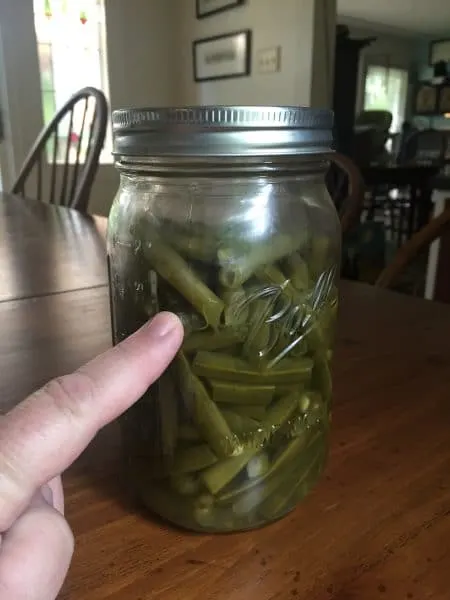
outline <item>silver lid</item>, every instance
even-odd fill
[[[113,111],[112,118],[114,145],[114,153],[119,156],[154,157],[171,157],[258,156],[279,155],[284,156],[330,152],[332,144],[333,111],[295,107],[233,106],[197,106],[199,107],[124,109]]]

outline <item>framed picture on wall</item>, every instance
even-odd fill
[[[211,80],[225,79],[248,76],[251,70],[251,30],[240,31],[207,38],[200,39],[193,42],[193,56],[194,78],[196,82]]]
[[[438,108],[438,112],[442,114],[450,114],[450,84],[445,84],[439,87],[439,91]]]
[[[204,18],[220,12],[234,8],[243,4],[247,0],[196,0],[196,14],[197,18]]]
[[[442,61],[447,63],[450,62],[450,39],[443,39],[439,40],[431,41],[429,48],[429,64],[432,66]]]
[[[418,85],[415,96],[415,101],[414,112],[418,115],[431,115],[436,114],[438,101],[438,91],[436,86],[426,83],[422,83]]]

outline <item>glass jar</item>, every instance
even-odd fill
[[[108,254],[114,343],[121,342],[160,310],[174,311],[186,328],[183,347],[167,371],[122,418],[124,449],[131,481],[140,499],[154,512],[179,526],[198,531],[221,532],[255,528],[284,516],[306,495],[322,473],[327,452],[331,395],[330,364],[338,299],[337,293],[340,253],[340,223],[324,182],[331,145],[332,113],[325,111],[287,107],[198,107],[194,108],[125,110],[113,112],[113,122],[116,163],[120,173],[120,188],[111,209],[108,234]]]

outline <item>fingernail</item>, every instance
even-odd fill
[[[148,327],[151,336],[160,339],[170,335],[180,327],[180,322],[178,318],[175,314],[168,312],[162,312],[155,316],[151,321]]]

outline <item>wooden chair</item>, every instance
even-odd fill
[[[399,154],[399,163],[409,165],[428,165],[442,167],[445,163],[448,141],[448,132],[443,130],[425,129],[427,130],[416,131],[409,135],[405,140]]]
[[[107,126],[108,108],[106,98],[100,90],[90,87],[86,87],[77,92],[69,100],[57,113],[49,124],[40,134],[28,155],[12,189],[12,193],[36,198],[40,201],[45,201],[70,207],[83,211],[87,210],[90,192],[98,167],[100,153],[103,147]],[[74,122],[79,115],[79,107],[82,111],[78,131],[74,129]],[[26,186],[32,179],[34,191],[26,194]],[[63,129],[67,148],[60,148]],[[83,152],[85,151],[85,161],[81,162]],[[91,106],[94,102],[93,111],[88,115]],[[58,151],[62,149],[62,156],[58,156]],[[64,123],[68,123],[65,131]],[[44,187],[49,189],[44,192]]]
[[[421,251],[425,249],[435,240],[442,235],[445,231],[450,230],[450,208],[444,211],[441,215],[432,219],[429,223],[416,233],[398,250],[390,264],[385,268],[379,276],[376,282],[376,286],[383,288],[391,287],[398,279],[402,272]]]
[[[335,153],[329,156],[331,163],[331,168],[327,179],[328,187],[332,198],[339,212],[343,234],[347,231],[354,225],[359,222],[364,203],[365,186],[363,178],[358,168],[351,159],[344,155],[339,153]]]

